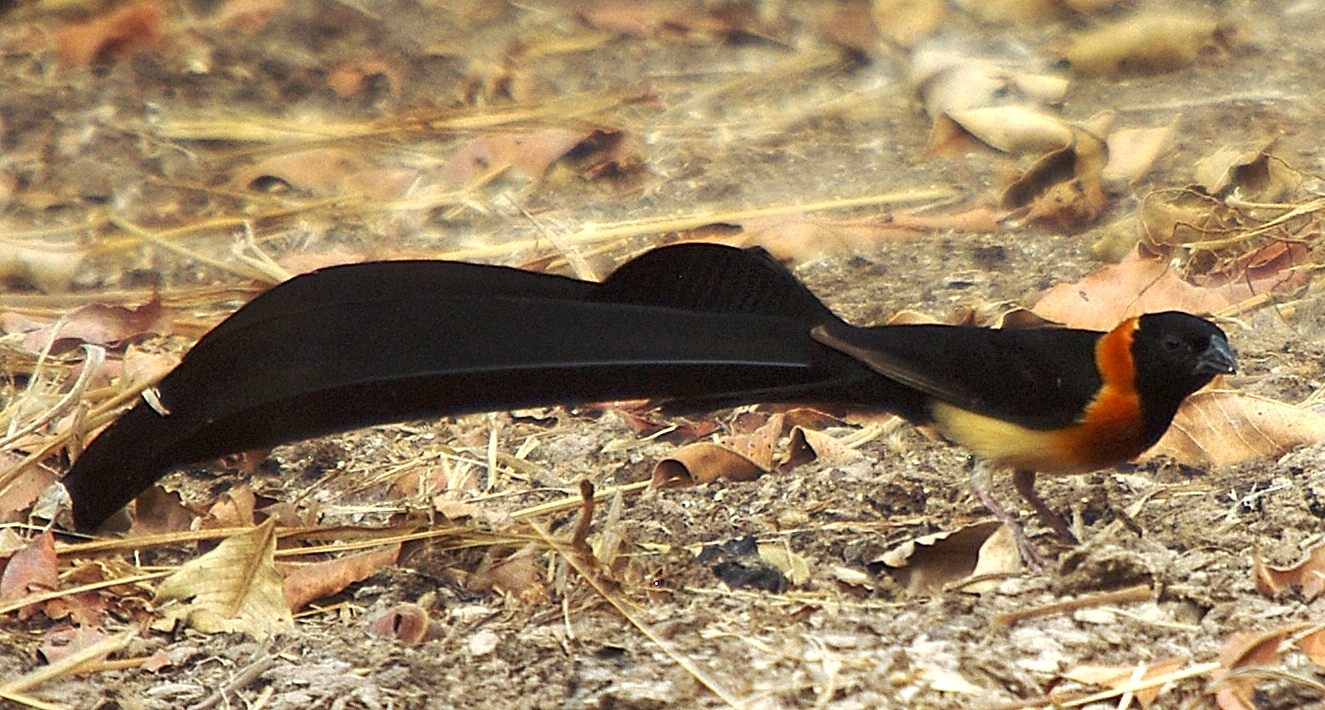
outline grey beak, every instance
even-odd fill
[[[1196,358],[1196,373],[1212,375],[1232,373],[1236,371],[1237,360],[1227,340],[1221,337],[1211,337],[1208,347]]]

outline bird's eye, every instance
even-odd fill
[[[1179,338],[1169,337],[1164,339],[1163,344],[1166,350],[1172,353],[1177,352],[1182,349],[1183,343]]]

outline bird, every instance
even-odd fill
[[[167,472],[188,464],[374,424],[526,407],[646,399],[682,410],[714,410],[749,403],[803,403],[891,413],[934,429],[981,460],[970,483],[983,505],[1011,528],[1026,560],[1043,565],[1013,516],[988,493],[993,471],[1011,468],[1015,486],[1040,517],[1061,535],[1072,533],[1034,491],[1035,475],[1091,472],[1132,459],[1159,441],[1184,399],[1220,375],[1236,371],[1236,359],[1226,335],[1216,324],[1196,315],[1171,310],[1128,318],[1107,332],[1064,327],[996,328],[932,324],[854,326],[835,314],[785,266],[764,250],[692,241],[648,250],[597,282],[500,266],[436,260],[379,261],[330,267],[297,276],[262,293],[205,334],[147,396],[94,437],[63,478],[77,529],[93,530]]]

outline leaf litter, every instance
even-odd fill
[[[41,350],[5,351],[5,397],[40,386],[44,408],[75,392],[77,407],[54,418],[4,407],[8,420],[37,426],[6,444],[0,491],[14,534],[33,541],[31,494],[10,487],[37,470],[50,476],[90,433],[151,383],[129,359],[140,352],[171,357],[278,273],[256,265],[430,256],[582,268],[600,274],[648,246],[729,228],[791,261],[813,288],[850,319],[874,323],[911,308],[942,322],[996,322],[1010,300],[1056,320],[1108,327],[1130,309],[1180,307],[1215,314],[1232,332],[1246,371],[1193,400],[1187,444],[1122,470],[1050,482],[1046,496],[1085,524],[1087,545],[1061,553],[1063,580],[1004,576],[975,600],[940,588],[938,606],[910,601],[869,563],[894,545],[984,521],[965,493],[964,457],[915,429],[834,412],[800,420],[748,450],[760,477],[644,492],[654,466],[678,451],[660,435],[673,419],[636,408],[634,426],[608,406],[529,419],[499,415],[381,427],[282,448],[249,472],[254,491],[241,494],[238,475],[197,466],[138,506],[131,538],[54,543],[56,583],[28,584],[3,609],[35,634],[4,649],[23,673],[0,686],[9,698],[35,693],[79,706],[116,696],[104,673],[123,672],[130,692],[171,708],[230,679],[199,662],[211,654],[281,675],[231,686],[232,700],[320,698],[371,707],[372,688],[388,688],[405,706],[663,702],[710,706],[763,696],[785,704],[900,704],[964,708],[973,693],[1023,705],[1061,700],[1059,684],[1103,682],[1074,696],[1115,703],[1208,700],[1233,708],[1254,695],[1290,706],[1320,682],[1293,659],[1318,653],[1312,608],[1292,596],[1310,572],[1268,597],[1248,593],[1251,548],[1288,560],[1312,548],[1321,460],[1318,433],[1321,301],[1313,279],[1319,239],[1319,182],[1301,108],[1312,43],[1310,9],[1262,17],[1292,49],[1269,69],[1243,39],[1244,20],[1207,11],[1133,33],[1151,46],[1091,34],[1154,16],[1105,3],[995,3],[954,12],[957,3],[861,3],[812,20],[790,7],[762,13],[623,4],[595,10],[464,5],[443,19],[422,8],[235,2],[181,14],[145,2],[48,16],[19,7],[3,35],[11,77],[44,77],[5,94],[58,107],[55,127],[5,99],[3,120],[34,146],[3,165],[7,232],[0,313],[50,324],[93,301],[136,307],[159,295],[169,329],[129,328],[86,389],[77,389],[82,335],[37,378]],[[262,578],[270,601],[284,560],[305,555],[309,609],[278,640],[283,653],[262,661],[236,633],[209,636],[192,652],[186,633],[147,630],[166,616],[151,601],[163,578],[252,533],[268,514],[282,521],[269,540],[226,565]],[[1112,613],[1110,626],[1049,614],[1018,622],[1051,651],[1036,657],[1007,632],[980,631],[988,620],[1112,586],[1135,573],[1166,584],[1149,617]],[[791,584],[769,593],[723,583],[691,550],[749,539],[752,552],[736,559],[765,566]],[[1023,155],[962,141],[930,153],[924,112],[992,117],[990,139]],[[53,76],[32,69],[59,49],[32,40],[83,25],[101,27]],[[74,618],[92,646],[50,666],[33,666],[38,641],[70,639],[52,620]],[[427,453],[451,487],[400,491],[387,475]],[[686,426],[723,444],[752,431],[744,413],[718,413]],[[1103,267],[1090,261],[1102,225],[1121,224],[1123,263]],[[1074,129],[1105,110],[1119,115],[1083,160]],[[937,36],[955,48],[926,75],[918,59]],[[1002,205],[1019,176],[1036,184],[1022,204]],[[98,164],[22,157],[92,151]],[[1274,98],[1249,105],[1227,89],[1241,84]],[[1092,662],[1120,670],[1109,678],[1070,671]],[[565,140],[528,152],[520,141],[540,134]],[[308,47],[309,28],[335,27],[327,43]],[[325,672],[336,662],[364,669],[361,675]],[[1249,658],[1285,674],[1249,674]],[[147,117],[127,96],[153,96]],[[1181,669],[1155,665],[1162,658],[1193,659]],[[131,670],[161,668],[172,683]],[[144,639],[118,635],[128,619]],[[713,672],[693,661],[717,656]]]

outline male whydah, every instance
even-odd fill
[[[209,332],[157,386],[158,403],[140,402],[95,438],[64,478],[80,528],[94,528],[160,477],[181,465],[375,423],[532,406],[647,398],[691,408],[718,408],[753,402],[805,402],[894,412],[916,423],[926,423],[983,459],[974,487],[984,504],[1010,524],[1013,519],[987,494],[987,474],[994,466],[1013,469],[1018,490],[1061,535],[1067,529],[1033,492],[1034,473],[1087,472],[1131,459],[1159,440],[1184,398],[1236,364],[1224,332],[1203,318],[1175,311],[1128,319],[1107,333],[1067,328],[997,329],[935,325],[854,326],[842,321],[768,253],[709,244],[685,244],[653,249],[624,265],[600,283],[507,268],[446,261],[379,262],[333,267],[297,277],[262,294]],[[1014,523],[1024,553],[1035,556]]]

